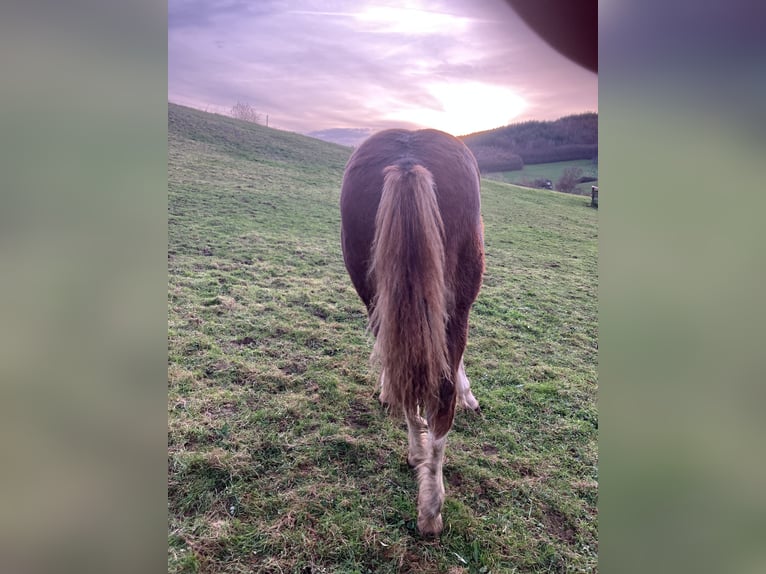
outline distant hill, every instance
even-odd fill
[[[522,169],[525,164],[534,164],[596,158],[598,154],[598,115],[594,112],[563,117],[554,121],[529,121],[459,137],[471,150],[476,157],[482,172],[508,171]]]

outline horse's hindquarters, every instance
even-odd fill
[[[452,425],[456,403],[478,409],[462,365],[468,330],[468,313],[480,287],[484,266],[478,167],[470,151],[456,138],[434,130],[417,131],[389,130],[372,136],[355,151],[346,166],[341,193],[341,232],[344,261],[355,289],[367,308],[372,331],[376,337],[375,353],[381,364],[381,400],[404,412],[409,428],[408,460],[416,469],[419,487],[418,506],[418,526],[422,534],[438,534],[442,528],[441,510],[444,498],[442,467],[447,434]]]

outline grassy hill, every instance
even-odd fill
[[[187,140],[209,145],[212,151],[261,163],[271,163],[278,162],[297,165],[304,164],[342,169],[351,152],[350,148],[285,131],[271,129],[261,125],[237,120],[227,116],[209,113],[176,104],[168,103],[168,141]]]
[[[383,412],[374,396],[364,309],[345,273],[339,243],[339,190],[343,167],[351,149],[171,104],[168,121],[169,246],[168,343],[168,572],[595,572],[597,555],[597,213],[580,197],[483,181],[483,210],[486,232],[487,268],[484,285],[472,313],[466,368],[483,414],[459,412],[447,445],[445,531],[438,541],[420,539],[416,526],[416,481],[406,462],[406,425]]]

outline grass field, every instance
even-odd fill
[[[527,185],[532,181],[539,178],[549,179],[555,185],[565,169],[569,167],[581,168],[583,176],[598,178],[598,167],[592,160],[574,160],[570,161],[527,165],[521,170],[502,172],[485,173],[484,177],[492,180],[521,185]],[[589,196],[591,185],[599,185],[597,180],[577,185],[578,193]]]
[[[598,417],[597,412],[597,214],[582,197],[483,181],[482,204],[486,235],[487,269],[481,293],[473,308],[465,365],[483,413],[459,412],[448,439],[445,466],[444,532],[438,540],[422,540],[416,529],[416,481],[406,462],[405,423],[387,416],[376,400],[364,309],[346,276],[339,245],[339,187],[348,148],[171,105],[169,109],[168,482],[168,572],[380,573],[411,572],[482,573],[486,572],[597,572]]]

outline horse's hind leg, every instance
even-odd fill
[[[423,535],[432,535],[439,534],[443,527],[441,511],[445,495],[445,490],[443,480],[443,464],[446,441],[446,433],[437,439],[431,430],[427,430],[420,426],[417,437],[421,440],[425,440],[425,456],[417,465],[419,487],[418,504],[418,528]],[[480,411],[478,402],[470,390],[470,382],[466,376],[462,356],[457,373],[457,383],[456,387],[457,399],[462,405],[475,411]],[[446,428],[451,427],[454,409],[436,415],[448,418]],[[408,427],[410,431],[410,458],[413,451],[413,427],[408,418]],[[412,465],[412,460],[408,457],[408,461]]]
[[[460,403],[464,408],[479,412],[480,408],[479,404],[470,389],[470,382],[466,374],[462,357],[461,359],[458,371],[458,379],[457,383],[458,391],[458,399]]]
[[[425,437],[424,457],[419,463],[416,468],[419,489],[418,496],[418,528],[421,534],[426,536],[437,535],[442,531],[443,525],[441,511],[445,496],[445,489],[443,479],[443,465],[447,434],[451,428],[454,417],[457,400],[456,386],[449,380],[443,379],[440,390],[440,406],[436,412],[428,413],[427,430]],[[460,352],[456,352],[456,356],[460,358]]]
[[[419,487],[418,500],[418,528],[421,534],[426,536],[437,535],[442,531],[443,525],[441,510],[445,495],[445,490],[443,480],[443,464],[446,441],[446,434],[437,440],[429,430],[427,437],[426,457],[417,465],[417,471]]]

